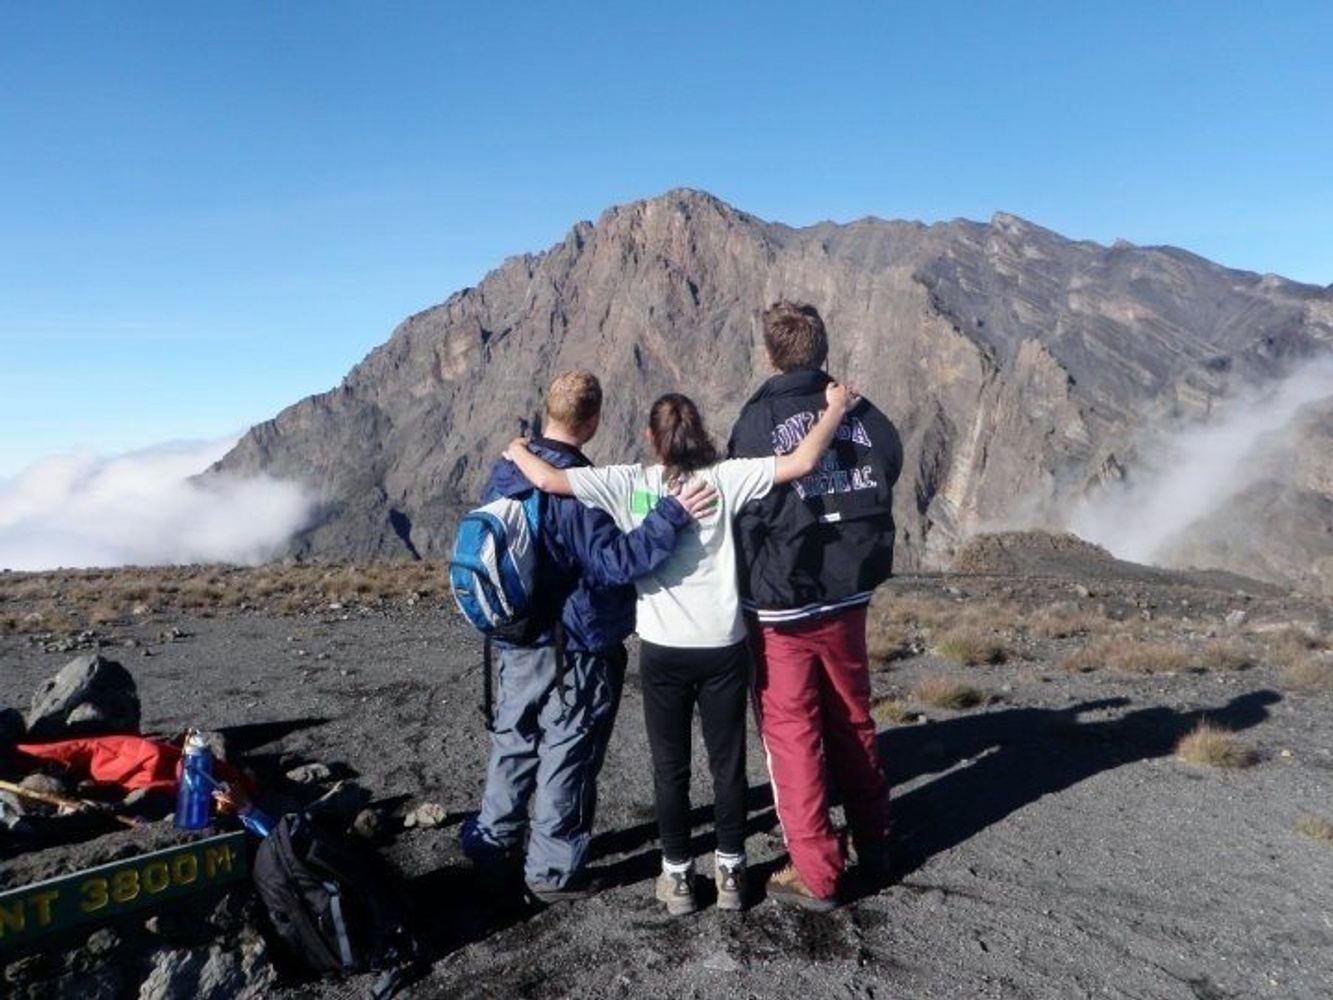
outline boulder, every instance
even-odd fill
[[[161,948],[152,957],[151,971],[139,989],[139,1000],[174,1000],[179,997],[194,997],[203,1000],[238,1000],[267,996],[276,983],[276,974],[263,939],[252,931],[244,931],[234,948],[215,944],[207,948],[183,949]]]
[[[42,685],[34,696],[27,720],[28,738],[41,741],[96,735],[138,733],[140,721],[140,704],[133,676],[120,664],[93,652],[72,660]]]

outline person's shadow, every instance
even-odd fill
[[[1030,803],[1117,766],[1172,753],[1178,741],[1205,719],[1237,731],[1252,727],[1268,717],[1267,707],[1281,699],[1275,691],[1259,690],[1235,697],[1220,708],[1183,712],[1164,707],[1143,708],[1109,720],[1080,722],[1079,714],[1126,706],[1129,699],[1115,698],[1078,704],[1062,709],[1010,708],[917,725],[897,726],[878,735],[878,747],[892,787],[935,773],[940,776],[892,798],[893,881],[901,881],[937,854],[949,850]],[[426,955],[429,961],[530,918],[539,910],[519,901],[515,886],[500,892],[479,883],[468,865],[448,864],[409,881],[408,892],[419,926],[425,926]],[[656,824],[650,821],[596,835],[591,850],[592,870],[604,886],[621,886],[649,879],[657,873]],[[777,826],[770,787],[765,783],[749,789],[747,835],[766,832]],[[714,848],[711,805],[691,811],[692,850],[698,857]],[[781,862],[776,859],[754,868],[752,904],[759,901],[764,875]],[[873,893],[880,887],[861,879],[853,879],[849,899]],[[462,899],[470,906],[445,906],[442,901]]]
[[[942,776],[893,797],[891,810],[894,880],[910,874],[938,853],[951,849],[1037,799],[1066,789],[1098,773],[1133,762],[1172,754],[1179,740],[1205,719],[1235,731],[1252,727],[1268,717],[1267,706],[1281,699],[1275,691],[1260,690],[1237,696],[1220,708],[1181,712],[1165,707],[1146,707],[1109,720],[1081,722],[1076,717],[1082,713],[1124,706],[1129,699],[1119,698],[1073,705],[1064,709],[1016,708],[887,730],[877,739],[890,784],[895,787],[932,772]]]

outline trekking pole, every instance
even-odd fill
[[[135,827],[142,825],[144,821],[117,813],[106,804],[92,801],[33,790],[8,781],[0,780],[0,790],[34,801],[72,811],[88,809],[109,816],[124,826]]]

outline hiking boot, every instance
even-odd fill
[[[681,873],[662,872],[658,875],[655,885],[655,898],[665,904],[670,915],[679,916],[694,912],[697,907],[694,890],[694,871],[692,867]]]
[[[585,874],[578,874],[563,885],[545,882],[529,881],[525,883],[528,892],[535,900],[548,905],[587,899],[601,891],[605,886],[602,882]]]
[[[601,885],[593,885],[590,880],[566,885],[557,885],[548,881],[528,881],[528,894],[536,900],[549,906],[558,903],[571,903],[597,895]]]
[[[815,912],[825,913],[834,910],[838,905],[836,898],[831,897],[827,898],[816,896],[804,882],[794,866],[790,864],[770,877],[767,886],[767,895],[780,903],[791,905]]]
[[[715,882],[717,893],[717,907],[721,910],[738,911],[743,910],[746,884],[745,868],[740,865],[734,867],[715,861]]]

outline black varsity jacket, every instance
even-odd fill
[[[735,521],[741,594],[745,608],[766,624],[776,625],[806,619],[867,603],[874,588],[891,575],[895,527],[891,511],[892,491],[902,468],[902,445],[897,430],[884,414],[863,399],[845,418],[817,471],[744,506]],[[831,379],[824,371],[796,370],[769,378],[744,405],[733,429],[728,447],[730,457],[756,457],[793,451],[826,407],[824,389]]]

